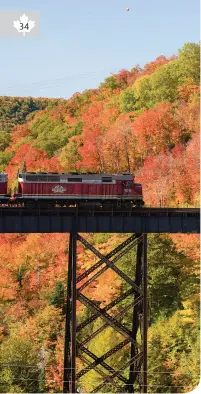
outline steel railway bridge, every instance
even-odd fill
[[[76,393],[79,386],[79,379],[90,370],[95,370],[100,377],[93,392],[104,392],[105,386],[112,392],[127,392],[131,393],[138,392],[147,393],[147,341],[148,319],[147,270],[147,233],[200,233],[200,210],[193,208],[184,209],[154,208],[137,208],[127,212],[115,211],[111,212],[93,211],[78,211],[74,208],[68,209],[40,210],[30,210],[22,208],[10,208],[0,208],[0,233],[70,233],[68,260],[65,342],[64,359],[63,393]],[[102,308],[97,301],[90,299],[84,295],[83,290],[108,269],[112,269],[126,284],[126,289],[115,299]],[[130,234],[126,240],[106,255],[101,253],[83,237],[78,233],[123,233]],[[120,334],[122,338],[120,342],[100,356],[88,348],[88,343],[108,327],[111,327]],[[96,256],[97,261],[90,266],[87,270],[78,276],[77,271],[77,247],[78,241]],[[132,279],[128,277],[116,264],[120,258],[136,248],[136,261]],[[76,305],[77,299],[90,310],[88,318],[78,324],[76,320]],[[110,357],[123,349],[125,347],[127,356],[119,369],[115,369],[110,362]],[[124,324],[123,318],[128,310],[133,311],[129,327]],[[76,371],[76,361],[77,357],[82,361],[84,366],[82,370]],[[86,339],[81,331],[90,326],[91,333]],[[102,321],[102,325],[94,330],[93,324],[99,317]],[[120,304],[131,296],[131,303],[127,302],[127,306]],[[114,309],[118,304],[120,307],[118,312]]]

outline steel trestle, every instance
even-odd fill
[[[109,387],[110,392],[147,392],[147,313],[147,234],[134,234],[105,256],[78,233],[74,232],[70,234],[69,246],[68,269],[67,291],[66,310],[66,321],[64,355],[64,374],[63,393],[76,393],[80,384],[79,379],[93,369],[101,377],[97,382],[97,386],[93,388],[93,392],[105,391],[105,386]],[[89,298],[81,292],[109,268],[113,270],[124,282],[124,291],[121,291],[119,295],[107,305],[103,307],[99,307],[99,302]],[[109,350],[100,356],[87,347],[89,342],[108,327],[110,327],[122,335],[122,340]],[[78,241],[80,242],[96,256],[99,260],[82,274],[76,277],[76,250]],[[124,256],[135,247],[137,248],[136,255],[136,263],[133,278],[131,278],[115,265],[122,256]],[[76,325],[76,300],[78,300],[90,310],[91,315],[82,322]],[[121,368],[110,365],[111,361],[110,357],[125,348],[125,350]],[[90,324],[90,335],[78,342],[77,336],[81,337],[82,330],[89,326]],[[122,319],[128,311],[132,311],[132,321],[127,322],[127,327]],[[76,359],[79,359],[83,365],[82,370],[76,371]],[[95,329],[93,325],[97,318],[104,323],[98,328]],[[120,303],[132,296],[134,301],[126,301],[127,305]]]

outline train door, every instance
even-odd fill
[[[120,196],[123,194],[123,190],[122,181],[118,181],[116,182],[117,186],[117,195]]]

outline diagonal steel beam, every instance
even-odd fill
[[[77,378],[79,378],[85,374],[90,370],[93,369],[100,364],[107,370],[112,373],[116,372],[115,371],[113,368],[103,361],[109,357],[116,352],[125,346],[128,342],[128,340],[125,340],[122,342],[114,348],[106,353],[100,357],[98,357],[90,351],[85,347],[84,346],[80,348],[81,350],[93,359],[95,360],[93,363],[89,364],[88,368],[86,368],[82,370],[77,374]],[[120,374],[119,373],[117,377],[126,384],[127,383],[127,379]]]
[[[114,264],[98,251],[90,244],[83,238],[79,235],[78,234],[78,239],[79,239],[81,243],[89,249],[106,264],[110,268],[114,271],[123,279],[128,283],[138,292],[139,292],[139,290],[138,286],[136,286],[135,282],[128,277],[127,275],[114,265]],[[140,294],[142,293],[140,289]]]
[[[108,258],[108,259],[112,257],[117,253],[136,239],[136,235],[134,234],[110,252],[104,257]],[[95,270],[99,268],[104,263],[101,258],[97,263],[96,263],[77,278],[77,283],[78,283],[86,277]]]
[[[79,287],[79,291],[81,291],[86,287],[92,282],[95,280],[109,268],[107,265],[103,267],[100,270],[90,278],[82,285]],[[125,249],[120,253],[112,260],[111,261],[113,264],[117,262],[117,261],[131,250],[135,245],[136,247],[136,239],[134,242],[130,243],[126,249]]]
[[[131,341],[135,343],[137,347],[140,347],[140,345],[136,343],[136,342],[132,337],[132,332],[129,330],[119,322],[101,309],[85,296],[82,294],[80,294],[79,300],[85,305],[89,307],[94,310],[99,312],[101,318],[104,320],[117,331],[123,335],[130,338]]]
[[[122,301],[130,295],[133,294],[133,290],[131,287],[131,289],[121,295],[114,300],[105,307],[101,309],[103,310],[101,311],[105,312],[117,305],[118,303]],[[93,315],[77,326],[77,330],[78,332],[86,326],[92,322],[100,316],[100,314],[98,311],[97,313]],[[78,290],[77,295],[78,300],[80,297],[80,293]]]
[[[140,390],[142,388],[141,379],[142,381],[141,376],[143,372],[144,371],[140,372],[143,364],[143,351],[141,357],[131,364],[131,365],[133,364],[135,365],[134,376],[134,382],[138,382]],[[127,384],[122,391],[125,392],[129,392],[133,393],[134,392],[133,383],[129,383],[129,378]],[[140,392],[144,393],[144,391],[142,391]],[[129,386],[129,391],[128,389]]]
[[[108,324],[106,323],[85,339],[80,345],[81,346],[85,345],[87,343],[101,332],[106,328],[108,327]],[[133,304],[133,302],[131,303],[122,310],[117,314],[114,317],[115,319],[124,315],[127,311],[128,310],[132,307],[138,303],[142,302],[142,296],[139,296],[138,299],[137,298]]]
[[[100,374],[105,380],[106,381],[114,386],[118,388],[119,387],[117,383],[115,382],[114,382],[113,378],[112,378],[108,375],[103,372],[99,367],[94,367],[94,370]],[[84,355],[80,354],[79,353],[79,358],[87,364],[87,365],[91,363],[90,362]]]
[[[125,363],[123,367],[121,367],[121,370],[117,370],[116,372],[111,375],[112,380],[113,379],[117,376],[120,371],[126,369],[129,365],[130,367],[130,364],[135,362],[140,358],[142,357],[142,353],[139,353],[139,354],[135,356],[127,362]],[[93,390],[94,393],[98,392],[107,382],[107,380],[104,380],[101,384],[94,389]]]

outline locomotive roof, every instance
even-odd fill
[[[66,180],[69,178],[79,179],[81,178],[84,180],[102,180],[102,178],[109,178],[113,180],[133,180],[134,176],[134,175],[126,173],[118,174],[114,174],[104,173],[100,174],[94,173],[65,173],[45,172],[24,172],[18,174],[18,177],[26,179],[27,174],[30,178],[31,175],[37,175],[38,179],[44,175],[54,177],[58,177],[59,175],[61,182],[62,180]]]

